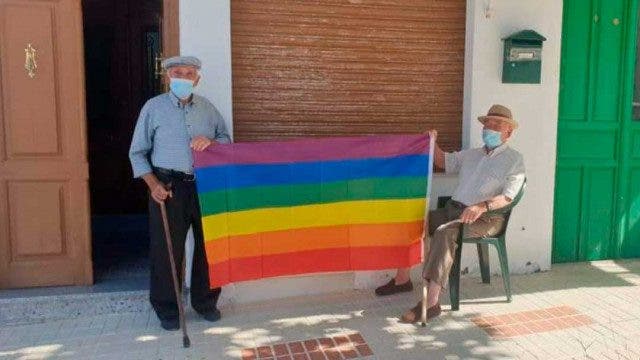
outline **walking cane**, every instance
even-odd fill
[[[427,317],[427,304],[428,284],[427,280],[425,280],[423,275],[422,284],[422,288],[423,286],[422,293],[423,297],[422,300],[421,319],[421,323],[422,327],[426,327]]]
[[[429,200],[431,193],[432,176],[428,180],[426,192],[425,213],[423,245],[423,272],[424,272],[424,266],[428,260],[424,255],[424,249],[426,246],[426,242],[429,241],[429,210]],[[428,287],[428,282],[424,277],[424,273],[421,274],[422,280],[422,300],[421,323],[422,327],[426,327],[427,319],[427,309]],[[429,141],[429,154],[428,169],[427,173],[432,175],[433,163],[433,154],[435,154],[435,143],[437,136],[437,132],[429,131],[428,135]]]
[[[424,276],[424,266],[426,265],[427,259],[424,255],[425,252],[424,249],[426,246],[426,242],[429,241],[428,234],[428,220],[429,222],[428,210],[426,210],[425,220],[424,225],[423,248],[423,254],[424,258],[423,263],[423,270],[421,274],[422,282],[422,290],[421,323],[422,327],[426,327],[427,319],[427,309],[428,287],[428,282]]]
[[[173,283],[177,303],[179,312],[179,321],[183,334],[183,347],[186,348],[190,347],[190,340],[187,333],[185,317],[184,316],[184,308],[181,295],[182,291],[178,281],[177,272],[175,261],[173,254],[173,249],[165,204],[164,201],[160,203],[160,209],[164,228],[166,243],[168,250],[168,254],[170,261]]]

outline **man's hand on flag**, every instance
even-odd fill
[[[193,150],[198,151],[202,151],[204,150],[212,144],[215,144],[216,142],[204,136],[197,136],[192,139],[190,146]]]

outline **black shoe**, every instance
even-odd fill
[[[204,319],[211,322],[215,322],[221,319],[221,312],[217,309],[213,309],[215,310],[209,310],[205,312],[201,313],[200,313]]]
[[[175,331],[180,329],[179,323],[179,319],[168,319],[162,320],[161,318],[161,327],[166,330],[169,331]]]
[[[408,292],[413,290],[413,286],[410,280],[403,284],[397,285],[395,283],[395,279],[391,279],[388,283],[375,289],[375,293],[379,296],[383,296],[390,295],[402,292]]]

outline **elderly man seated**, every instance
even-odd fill
[[[459,220],[468,225],[468,236],[481,237],[495,235],[502,227],[505,218],[499,215],[484,215],[490,210],[500,208],[509,204],[519,191],[525,179],[525,170],[521,154],[508,146],[507,142],[518,125],[509,109],[501,105],[493,105],[486,116],[481,116],[477,119],[483,124],[482,138],[484,143],[483,147],[445,154],[436,143],[434,163],[437,167],[445,169],[446,173],[459,173],[459,183],[451,199],[444,208],[430,211],[429,218],[429,241],[425,241],[425,264],[422,275],[428,282],[427,319],[437,317],[441,311],[439,298],[442,288],[446,286],[450,270],[453,264],[460,226],[456,224],[442,228],[437,227],[453,220]],[[388,295],[413,289],[409,276],[409,268],[398,269],[396,277],[386,284],[376,289],[376,294],[380,296]],[[402,315],[401,321],[411,323],[420,320],[422,312],[422,305],[420,301],[416,306]],[[434,139],[437,133],[431,130],[431,135]]]

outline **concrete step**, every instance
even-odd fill
[[[150,310],[150,305],[148,299],[148,291],[144,290],[133,291],[89,293],[18,297],[0,299],[0,326],[36,323],[54,320],[58,320],[117,313],[126,313],[145,312]]]
[[[93,286],[70,286],[12,289],[0,291],[0,326],[43,322],[53,320],[69,319],[77,317],[130,312],[148,311],[150,307],[148,300],[148,275],[144,272],[137,273],[133,272],[124,277],[109,277],[101,278]]]

